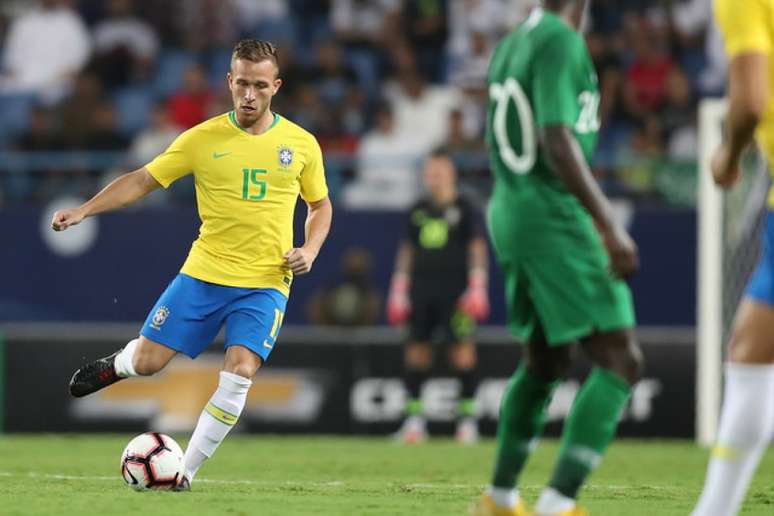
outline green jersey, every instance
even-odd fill
[[[514,336],[525,342],[545,340],[552,346],[564,345],[599,331],[603,332],[633,327],[634,315],[631,294],[626,283],[609,274],[609,258],[591,217],[551,167],[538,140],[538,131],[545,126],[564,125],[574,133],[587,161],[591,158],[597,140],[599,95],[596,75],[582,37],[552,12],[537,9],[497,46],[490,67],[487,136],[495,185],[488,209],[489,230],[496,256],[504,274],[509,326]]]
[[[545,126],[564,125],[573,131],[588,161],[595,149],[599,122],[598,116],[599,94],[596,73],[581,35],[553,13],[536,8],[527,19],[501,41],[494,53],[489,70],[489,95],[487,137],[495,183],[493,201],[508,205],[509,210],[528,210],[535,220],[556,210],[582,209],[576,198],[570,194],[549,164],[539,143],[538,131]]]

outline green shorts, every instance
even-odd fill
[[[566,224],[550,221],[539,228],[515,228],[511,225],[493,224],[490,218],[490,231],[497,256],[504,273],[509,327],[513,335],[522,342],[543,338],[552,346],[568,344],[598,331],[604,332],[634,327],[635,319],[631,291],[625,282],[612,276],[609,270],[609,257],[590,218],[586,216]]]

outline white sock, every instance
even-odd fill
[[[514,489],[489,486],[487,489],[487,493],[498,507],[509,508],[515,507],[520,500],[518,490]]]
[[[114,361],[114,367],[118,376],[123,378],[130,377],[139,376],[136,372],[133,365],[133,359],[139,340],[139,338],[130,341],[116,357]]]
[[[217,448],[237,421],[244,407],[249,389],[252,384],[251,380],[229,372],[221,371],[218,387],[201,414],[199,420],[187,447],[184,459],[186,476],[192,481],[198,470],[206,459],[212,456]]]
[[[535,512],[540,515],[544,514],[549,515],[571,510],[576,506],[576,500],[568,497],[556,490],[550,487],[546,487],[542,492],[535,507]]]
[[[702,494],[692,516],[732,516],[737,514],[755,470],[774,433],[774,364],[749,364],[727,363],[726,369],[724,398],[717,441],[712,453]]]

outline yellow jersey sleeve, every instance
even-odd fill
[[[146,168],[155,179],[165,188],[178,179],[193,172],[194,167],[193,150],[196,147],[191,143],[194,139],[194,129],[190,129],[177,137],[167,149],[146,165]]]
[[[310,143],[309,156],[299,177],[300,187],[300,196],[307,202],[313,202],[320,201],[328,195],[328,190],[325,178],[322,152],[318,142],[314,137],[310,137]]]
[[[772,17],[774,13],[774,2],[770,0],[715,0],[715,16],[724,39],[727,55],[731,58],[744,53],[771,53],[774,37],[772,33]]]

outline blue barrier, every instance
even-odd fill
[[[173,209],[162,208],[140,209],[104,215],[98,218],[92,242],[78,254],[63,254],[46,241],[50,214],[38,208],[12,208],[4,210],[1,230],[3,243],[0,247],[0,321],[137,321],[142,319],[180,267],[197,232],[198,219],[193,206]],[[631,230],[641,249],[642,270],[631,282],[639,323],[647,325],[693,325],[695,321],[696,218],[693,210],[667,210],[660,209],[637,209]],[[307,324],[305,306],[315,290],[329,283],[339,275],[339,258],[350,245],[364,247],[372,251],[375,283],[383,294],[387,291],[396,246],[404,227],[403,215],[383,212],[349,212],[337,208],[331,234],[311,274],[295,279],[286,321],[292,324]],[[493,306],[491,324],[501,324],[505,321],[504,299],[500,272],[494,267],[490,287]],[[305,210],[299,206],[296,215],[296,242],[302,238]]]

